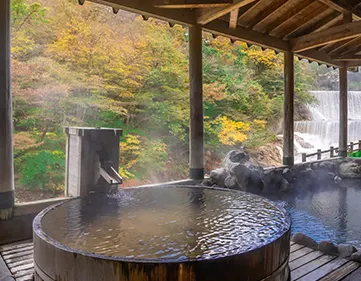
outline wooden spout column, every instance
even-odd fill
[[[347,157],[347,152],[348,130],[348,92],[347,69],[348,68],[344,67],[339,69],[339,102],[340,106],[339,111],[339,156],[342,157]]]
[[[1,42],[0,47],[0,220],[6,220],[10,218],[12,213],[12,209],[14,204],[14,181],[13,158],[12,131],[12,110],[11,87],[10,55],[10,0],[0,0],[0,38]]]
[[[294,57],[292,52],[285,52],[284,55],[284,105],[283,138],[283,165],[290,166],[294,165]]]
[[[204,178],[204,135],[203,112],[203,96],[202,73],[202,30],[201,26],[197,25],[189,27],[189,65],[190,87],[190,179],[194,179],[196,180]]]

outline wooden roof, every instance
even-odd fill
[[[296,56],[336,67],[352,67],[361,65],[361,0],[216,0],[91,0],[91,1],[111,6],[116,10],[122,9],[137,13],[147,17],[153,17],[165,20],[173,24],[178,23],[185,25],[202,25],[203,29],[216,35],[224,36],[234,40],[240,40],[252,44],[282,52],[289,51],[294,52]]]

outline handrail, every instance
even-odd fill
[[[330,159],[338,155],[339,149],[338,147],[336,148],[332,146],[330,146],[330,149],[326,150],[324,150],[318,149],[317,152],[308,154],[304,153],[302,153],[302,162],[306,162],[308,157],[317,156],[317,160],[321,160],[322,156],[322,154],[326,153],[330,153]],[[352,142],[351,141],[349,145],[347,145],[348,153],[351,153],[355,151],[361,151],[361,140],[360,140],[356,143]],[[358,145],[358,149],[354,149],[355,144],[356,145]]]

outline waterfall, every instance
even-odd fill
[[[313,121],[299,121],[295,122],[295,148],[298,153],[307,153],[314,152],[318,149],[327,149],[332,145],[336,147],[338,146],[339,131],[339,91],[311,91],[310,93],[316,98],[317,102],[309,107],[313,117]],[[361,91],[348,91],[348,110],[349,114],[348,127],[348,142],[352,141],[356,142],[361,139]]]

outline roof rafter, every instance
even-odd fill
[[[294,52],[299,52],[336,42],[357,37],[361,35],[361,21],[356,21],[358,22],[353,22],[330,28],[322,31],[309,34],[296,38],[291,40],[292,48]]]
[[[237,26],[237,29],[231,30],[228,27],[228,23],[224,21],[220,20],[216,20],[205,25],[203,27],[204,30],[218,35],[229,37],[235,40],[239,40],[244,41],[251,44],[255,44],[265,48],[269,48],[274,49],[278,51],[289,51],[290,47],[289,42],[284,40],[279,39],[272,36],[266,35],[250,29],[239,26]]]
[[[167,21],[171,18],[174,23],[178,23],[187,26],[196,24],[196,14],[195,10],[185,9],[162,9],[154,7],[150,1],[146,0],[90,0],[93,2],[113,7],[117,9],[121,9],[146,16],[153,17]]]
[[[232,4],[230,4],[223,7],[199,9],[198,11],[198,15],[197,22],[199,24],[204,25],[231,12],[233,10],[238,9],[251,3],[257,0],[237,0]]]
[[[233,0],[206,0],[208,1],[200,0],[153,0],[153,4],[155,7],[162,8],[174,9],[183,8],[206,8],[224,6],[233,3]]]
[[[353,14],[357,19],[361,19],[361,14],[359,11],[343,1],[339,0],[318,0],[321,2],[337,11],[338,11],[341,13],[345,13],[349,12]]]

